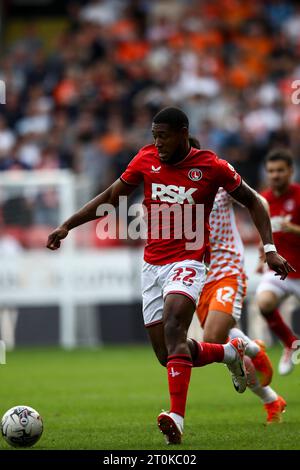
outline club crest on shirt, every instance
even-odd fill
[[[293,199],[289,199],[284,202],[284,209],[289,212],[293,211],[295,207],[295,201]]]
[[[191,179],[193,181],[199,181],[202,177],[202,171],[200,169],[194,168],[190,170],[189,169],[188,175],[189,179]]]

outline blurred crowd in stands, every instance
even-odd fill
[[[178,105],[189,115],[191,134],[200,140],[202,148],[210,148],[233,164],[248,183],[260,190],[264,183],[263,160],[268,150],[276,146],[289,146],[295,154],[296,178],[300,173],[300,105],[292,102],[293,82],[300,79],[300,3],[292,0],[101,0],[66,2],[67,27],[57,32],[54,48],[50,49],[38,35],[36,21],[30,20],[19,39],[6,44],[0,59],[0,78],[7,83],[7,104],[0,106],[0,171],[22,169],[27,171],[34,170],[69,169],[77,176],[89,180],[89,196],[96,194],[117,178],[140,147],[152,141],[151,118],[158,110],[167,105]],[[41,226],[56,225],[55,212],[57,198],[52,191],[37,197],[31,222]],[[13,226],[15,220],[10,207],[14,202],[4,200],[0,222]],[[253,239],[253,230],[249,232],[247,219],[240,215],[242,233],[246,242]],[[24,225],[28,223],[23,211]]]

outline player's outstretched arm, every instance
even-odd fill
[[[236,200],[246,206],[249,211],[253,221],[257,228],[263,243],[263,245],[274,245],[270,219],[266,206],[259,195],[243,181],[240,186],[229,194]],[[276,275],[279,275],[281,280],[285,279],[290,272],[295,270],[286,260],[275,251],[269,251],[266,255],[266,261],[269,267],[276,272]]]
[[[266,261],[266,255],[264,251],[264,247],[263,247],[262,243],[260,243],[258,248],[259,254],[259,259],[258,264],[256,268],[255,272],[259,274],[263,274]],[[267,211],[269,216],[270,216],[270,209],[268,201],[261,195],[259,193],[255,192],[255,193],[260,199]]]
[[[59,249],[62,239],[66,238],[70,230],[87,222],[97,219],[97,209],[102,204],[110,204],[117,208],[120,196],[126,196],[132,193],[136,187],[127,184],[118,179],[108,188],[86,204],[58,227],[49,235],[47,243],[47,248],[54,250]]]

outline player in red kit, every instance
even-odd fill
[[[133,159],[121,177],[102,193],[88,203],[49,235],[47,247],[53,250],[59,248],[62,239],[66,237],[70,229],[97,218],[99,205],[110,203],[114,208],[118,205],[120,196],[129,196],[139,184],[144,184],[144,205],[148,221],[147,243],[145,248],[142,280],[144,321],[154,350],[160,363],[167,367],[170,401],[170,411],[161,413],[158,417],[158,426],[165,436],[168,443],[177,444],[181,442],[187,395],[192,367],[200,367],[213,362],[225,362],[232,374],[233,384],[238,392],[243,392],[246,387],[245,367],[243,358],[246,345],[242,339],[236,338],[225,345],[202,343],[197,343],[187,338],[187,333],[199,295],[205,281],[206,269],[205,262],[209,262],[209,217],[218,188],[222,186],[235,198],[248,208],[261,236],[264,245],[273,243],[270,221],[267,211],[254,191],[242,181],[240,175],[225,161],[218,158],[212,151],[193,148],[189,142],[188,117],[179,109],[170,107],[162,110],[153,118],[152,129],[154,144],[143,147]],[[268,265],[284,279],[293,268],[275,250],[266,254]]]
[[[266,158],[266,170],[268,183],[270,188],[262,193],[263,197],[268,201],[275,244],[280,253],[287,259],[293,262],[296,272],[291,272],[288,280],[283,282],[277,278],[269,271],[265,272],[257,289],[257,297],[258,305],[271,330],[281,341],[285,348],[279,364],[279,374],[285,375],[291,372],[294,367],[292,355],[295,350],[297,338],[283,320],[278,310],[281,301],[288,295],[294,294],[300,300],[300,185],[291,182],[293,171],[293,159],[291,153],[285,149],[272,150]],[[262,272],[263,266],[262,260],[258,270]]]

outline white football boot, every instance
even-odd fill
[[[183,418],[182,418],[174,413],[167,412],[163,411],[164,412],[160,413],[157,419],[157,423],[160,430],[164,435],[166,440],[166,444],[180,444],[182,439],[183,429]],[[175,417],[178,416],[178,419]]]
[[[242,393],[246,390],[247,384],[247,378],[246,369],[244,361],[245,350],[247,346],[247,342],[241,338],[237,337],[237,338],[232,339],[229,343],[236,353],[236,358],[232,363],[226,364],[232,376],[232,381],[235,389],[238,393]]]
[[[281,375],[287,375],[292,372],[295,366],[294,362],[293,361],[293,354],[296,350],[297,349],[293,349],[286,347],[285,347],[282,355],[278,365],[278,373]]]

